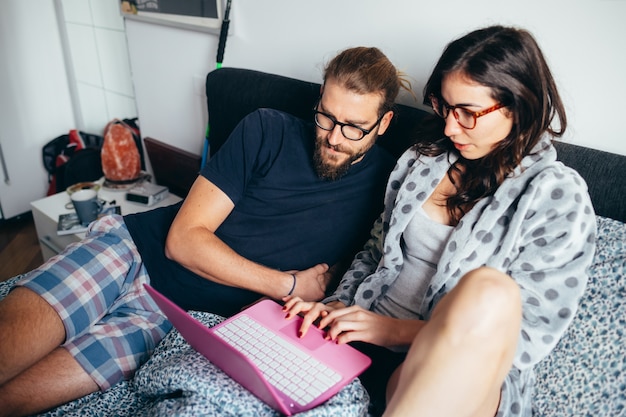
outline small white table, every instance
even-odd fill
[[[58,236],[57,231],[58,218],[60,214],[69,213],[75,210],[66,208],[66,204],[70,203],[70,197],[66,191],[31,202],[31,208],[41,250],[44,261],[59,253],[69,244],[81,240],[86,234],[82,233]],[[100,199],[110,202],[114,200],[116,205],[120,206],[122,215],[130,214],[150,210],[159,207],[167,206],[179,202],[181,198],[171,193],[165,198],[151,206],[126,201],[125,195],[127,190],[119,190],[104,188],[100,188],[98,195]]]

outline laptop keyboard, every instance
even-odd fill
[[[245,355],[257,366],[268,382],[276,388],[301,405],[306,405],[341,380],[341,375],[306,353],[285,340],[274,332],[266,328],[250,317],[242,315],[216,329],[215,333]]]

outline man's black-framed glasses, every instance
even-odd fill
[[[498,103],[493,106],[478,112],[473,112],[461,106],[452,106],[448,104],[442,99],[437,98],[435,95],[431,94],[429,97],[434,113],[446,120],[451,110],[457,123],[464,128],[470,130],[476,126],[477,118],[481,117],[505,106],[504,104]]]
[[[316,125],[323,130],[327,131],[331,131],[339,124],[342,135],[347,139],[353,141],[358,141],[362,139],[367,135],[371,133],[374,128],[380,123],[384,115],[381,115],[373,126],[369,129],[365,129],[350,123],[343,123],[338,121],[332,116],[318,110],[319,100],[313,109],[314,113],[314,117]]]

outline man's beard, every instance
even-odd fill
[[[329,145],[326,138],[316,137],[315,144],[314,157],[313,159],[316,172],[319,178],[332,181],[338,180],[347,173],[354,161],[359,159],[373,146],[374,142],[365,148],[360,150],[353,154],[347,152],[339,146],[335,146]],[[349,157],[339,165],[333,165],[323,158],[322,151],[325,147],[330,147],[337,151],[342,152]]]

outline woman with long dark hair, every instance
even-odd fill
[[[364,351],[372,353],[373,365],[362,381],[376,400],[375,386],[367,381],[378,378],[387,384],[387,416],[530,416],[534,365],[550,353],[572,320],[587,280],[586,271],[592,260],[596,229],[594,212],[583,179],[574,171],[558,162],[552,141],[566,130],[565,111],[550,70],[533,36],[523,29],[495,26],[477,30],[448,44],[424,88],[425,98],[432,106],[435,115],[423,126],[416,144],[400,158],[388,182],[384,212],[374,226],[371,239],[354,260],[335,293],[321,303],[306,303],[297,298],[285,298],[288,317],[304,312],[303,335],[313,323],[328,330],[328,337],[340,343],[357,342]]]

